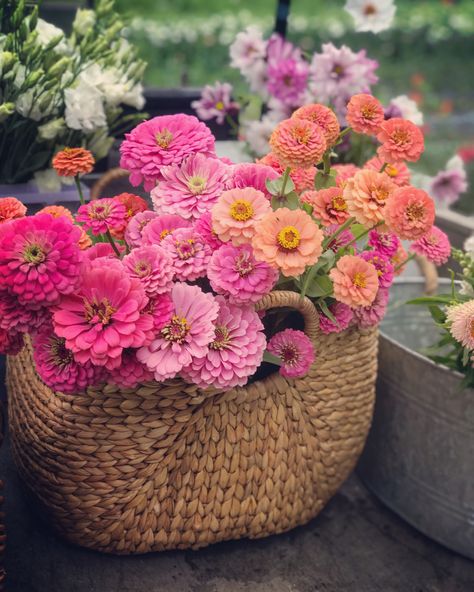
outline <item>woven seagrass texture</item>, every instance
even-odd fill
[[[0,592],[5,591],[5,582],[6,574],[4,566],[4,556],[6,544],[5,515],[3,508],[4,499],[2,494],[3,492],[3,481],[0,480]],[[0,448],[3,442],[5,425],[4,416],[4,410],[2,402],[0,400]]]
[[[124,554],[179,548],[196,548],[227,539],[260,537],[288,530],[309,520],[319,512],[352,470],[365,442],[372,415],[377,357],[377,330],[361,332],[355,329],[327,336],[319,332],[317,315],[312,303],[291,292],[275,292],[261,300],[260,309],[288,306],[302,311],[307,332],[316,346],[317,358],[306,378],[290,381],[275,373],[260,381],[225,392],[206,393],[177,379],[163,384],[149,383],[128,391],[111,385],[76,395],[55,394],[43,384],[33,369],[31,349],[8,361],[8,383],[13,453],[20,473],[45,506],[59,532],[74,543],[102,551]]]

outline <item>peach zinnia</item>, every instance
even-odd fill
[[[235,246],[250,242],[255,232],[255,226],[256,222],[262,219],[271,209],[270,203],[262,192],[250,187],[245,188],[236,188],[223,192],[212,209],[212,225],[214,230],[217,235],[223,242],[227,242],[231,241]]]
[[[15,219],[24,217],[26,213],[27,209],[17,198],[13,197],[6,197],[0,199],[0,224]]]
[[[364,169],[356,173],[353,178],[348,180],[344,188],[343,197],[347,204],[348,211],[350,215],[355,217],[357,221],[365,226],[370,226],[383,220],[384,216],[384,207],[391,197],[397,186],[384,174],[371,170]]]
[[[86,174],[91,172],[95,163],[92,153],[88,150],[83,148],[72,148],[66,147],[55,155],[52,162],[53,167],[59,176],[68,177],[74,177],[80,174]]]
[[[385,220],[390,230],[396,234],[402,239],[415,240],[423,236],[430,230],[433,225],[435,217],[435,209],[434,202],[425,191],[410,186],[397,188],[393,194],[392,199],[388,201],[384,211]]]
[[[363,306],[369,306],[375,299],[379,286],[378,276],[376,268],[370,263],[356,256],[350,255],[342,256],[337,263],[336,267],[331,270],[329,274],[334,286],[334,297],[338,301],[348,305],[352,308]]]
[[[410,121],[400,118],[393,118],[382,123],[377,138],[382,145],[378,149],[378,155],[386,162],[392,163],[402,161],[417,162],[424,150],[424,138],[420,129]]]
[[[302,203],[307,203],[313,207],[313,217],[317,218],[324,226],[329,226],[333,224],[339,225],[344,223],[349,217],[347,205],[343,197],[343,189],[339,187],[331,187],[326,189],[322,189],[318,191],[307,191],[302,194],[300,199]]]
[[[377,134],[381,125],[384,121],[384,110],[380,102],[374,96],[367,94],[358,94],[352,96],[347,106],[346,120],[355,132],[364,134],[373,135]]]
[[[410,173],[406,164],[402,162],[386,163],[379,157],[375,156],[365,163],[364,168],[380,172],[383,167],[384,167],[383,173],[387,175],[397,186],[405,186],[409,184],[410,180]]]
[[[292,118],[297,118],[309,120],[318,125],[322,128],[328,147],[334,145],[340,133],[340,126],[337,118],[335,114],[331,109],[324,105],[318,104],[309,104],[299,108],[292,114]]]
[[[324,235],[317,225],[307,213],[301,210],[291,210],[287,208],[281,208],[267,214],[256,226],[252,244],[254,251],[255,258],[278,268],[285,277],[302,275],[308,265],[313,265],[321,255]]]
[[[271,135],[269,142],[273,152],[278,160],[283,164],[290,167],[295,167],[308,168],[320,162],[326,150],[327,146],[326,140],[322,128],[311,121],[298,118],[293,118],[281,121]]]

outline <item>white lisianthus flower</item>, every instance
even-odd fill
[[[266,55],[267,42],[263,38],[262,30],[255,26],[249,26],[243,31],[238,33],[234,41],[231,45],[229,49],[231,60],[231,67],[237,68],[245,75],[251,74],[256,63],[265,59]]]
[[[57,192],[61,190],[61,180],[54,169],[48,169],[41,171],[37,171],[34,175],[35,182],[37,187],[40,192],[48,193],[52,193]]]
[[[78,35],[85,36],[90,29],[95,25],[96,20],[96,16],[94,11],[89,9],[78,9],[73,23],[73,29]]]
[[[102,93],[96,88],[84,80],[79,80],[78,84],[74,87],[67,88],[64,92],[65,102],[65,118],[67,126],[72,129],[91,132],[107,125],[106,115],[104,109]]]
[[[345,9],[354,19],[355,30],[359,32],[369,32],[378,33],[387,29],[391,26],[396,10],[393,0],[346,0]]]
[[[44,117],[50,114],[54,107],[53,102],[39,102],[35,96],[35,89],[30,89],[23,93],[16,99],[15,106],[17,112],[24,117],[35,121],[39,121]]]
[[[60,36],[61,40],[54,48],[54,51],[61,53],[66,53],[68,49],[67,43],[64,37],[64,33],[61,29],[50,23],[40,18],[39,18],[36,26],[36,30],[38,34],[38,41],[41,46],[44,47]]]
[[[114,142],[114,138],[108,135],[107,129],[101,129],[94,133],[88,140],[87,148],[93,153],[96,160],[99,160],[105,157],[109,152]]]
[[[126,92],[122,99],[122,103],[130,106],[135,108],[138,110],[142,110],[145,104],[145,100],[143,92],[144,91],[142,83],[136,83],[130,90]]]
[[[140,109],[144,106],[143,88],[141,84],[133,84],[117,67],[110,67],[102,70],[99,65],[94,63],[87,67],[80,75],[79,79],[94,87],[101,93],[106,104],[115,107],[121,104],[126,104]]]
[[[445,169],[451,171],[461,171],[465,176],[466,174],[465,165],[463,159],[457,154],[456,154],[450,158],[447,163]]]
[[[62,117],[50,121],[38,127],[38,135],[40,140],[51,140],[57,137],[65,127],[65,121]]]
[[[473,234],[465,240],[463,247],[463,249],[470,257],[474,257],[474,234]]]
[[[407,95],[400,95],[390,100],[390,105],[394,105],[401,112],[401,116],[406,119],[419,126],[423,125],[423,114],[419,109],[416,102],[408,97]]]

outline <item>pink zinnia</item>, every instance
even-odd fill
[[[360,257],[351,255],[345,255],[339,259],[335,267],[328,273],[333,282],[335,299],[348,305],[352,308],[370,305],[374,300],[378,290],[379,286],[377,271],[373,265],[367,262]]]
[[[192,281],[205,276],[210,257],[212,252],[209,246],[201,236],[195,232],[194,228],[178,228],[170,235],[166,237],[162,242],[163,249],[168,253],[171,259],[174,272],[178,280],[185,281]]]
[[[203,388],[210,386],[218,388],[231,388],[245,385],[249,376],[253,375],[261,363],[266,343],[263,325],[257,313],[252,307],[237,306],[228,302],[219,295],[216,299],[219,305],[219,313],[215,323],[215,332],[206,356],[193,359],[191,363],[183,369],[182,375],[186,380]]]
[[[0,329],[10,331],[25,333],[33,333],[43,325],[49,322],[50,314],[47,308],[30,303],[30,305],[20,304],[15,296],[7,292],[0,292]]]
[[[80,222],[86,230],[90,230],[94,235],[105,234],[109,231],[120,230],[125,227],[127,214],[125,206],[119,201],[114,198],[104,198],[96,200],[92,200],[86,204],[80,206],[76,218],[77,222]]]
[[[173,288],[171,294],[174,306],[174,311],[170,320],[162,329],[160,333],[150,344],[138,350],[137,359],[146,365],[154,374],[156,380],[160,381],[174,377],[185,367],[190,365],[194,359],[206,356],[209,350],[209,344],[213,341],[215,329],[214,322],[218,316],[219,306],[215,298],[210,294],[204,293],[199,287],[177,282]]]
[[[466,348],[470,350],[474,350],[474,300],[470,300],[470,301],[452,306],[447,308],[447,320],[450,325],[450,331],[454,339]]]
[[[385,163],[382,159],[377,156],[375,156],[365,163],[364,168],[374,170],[378,172],[385,166],[383,173],[388,176],[395,185],[400,186],[407,186],[410,182],[410,172],[406,164],[403,162]]]
[[[409,186],[397,188],[393,193],[391,198],[387,203],[384,209],[384,213],[385,221],[391,231],[395,232],[402,239],[414,240],[420,238],[430,230],[433,225],[435,218],[435,209],[434,202],[425,191]]]
[[[355,165],[351,164],[334,164],[331,168],[336,171],[336,185],[343,188],[345,185],[348,179],[352,178],[360,169],[360,168]]]
[[[335,323],[321,311],[319,311],[319,327],[323,334],[339,333],[347,329],[352,321],[354,314],[352,309],[346,304],[336,301],[328,306],[329,310],[338,323]]]
[[[264,262],[256,260],[251,246],[246,244],[238,247],[226,244],[212,254],[207,270],[207,275],[214,291],[227,297],[233,302],[240,304],[256,302],[263,296],[271,291],[279,276],[278,271]]]
[[[73,352],[67,349],[64,338],[56,336],[50,326],[33,336],[33,355],[37,372],[43,382],[53,390],[65,393],[78,393],[85,390],[89,386],[95,385],[104,380],[105,376],[103,368],[94,366],[89,360],[82,364],[77,362],[74,358]]]
[[[306,189],[313,189],[315,176],[317,171],[316,167],[313,166],[308,168],[304,168],[292,167],[290,173],[290,177],[295,186],[295,191],[299,194]],[[281,176],[284,172],[286,167],[281,164],[273,153],[267,154],[257,161],[257,163],[271,167]]]
[[[394,268],[390,260],[390,258],[377,251],[365,251],[360,253],[360,257],[372,264],[377,271],[380,288],[389,288],[393,282],[394,276]]]
[[[224,191],[228,175],[229,167],[216,158],[211,158],[202,154],[193,154],[186,157],[183,163],[162,167],[160,180],[150,193],[156,211],[167,214],[176,214],[188,219],[197,219],[202,214],[210,210],[220,194]]]
[[[435,226],[433,226],[429,232],[416,241],[411,244],[410,250],[424,256],[433,263],[438,266],[447,262],[451,253],[451,247],[449,239],[445,233]]]
[[[346,118],[348,123],[355,132],[370,135],[374,135],[378,133],[380,126],[384,121],[384,109],[380,102],[374,96],[367,94],[357,94],[352,96],[347,106]]]
[[[187,155],[200,152],[209,155],[214,154],[214,138],[208,127],[193,116],[182,114],[159,116],[138,125],[130,133],[125,134],[125,138],[120,147],[121,157],[120,166],[130,171],[130,182],[134,187],[143,182],[145,191],[150,191],[155,185],[160,175],[162,166],[180,164]]]
[[[53,316],[54,329],[57,336],[66,338],[66,347],[74,352],[74,358],[80,363],[84,364],[89,361],[98,366],[105,366],[109,369],[117,367],[120,363],[123,349],[131,347],[139,347],[148,342],[152,336],[153,318],[143,311],[149,301],[139,281],[129,277],[118,260],[96,259],[83,271],[79,287],[75,294],[64,297],[54,311]]]
[[[294,106],[301,103],[301,99],[306,89],[307,82],[309,71],[309,65],[305,60],[291,57],[290,58],[270,61],[267,68],[267,88],[269,93],[274,97],[286,105]]]
[[[310,339],[301,331],[291,329],[287,329],[274,335],[268,343],[267,348],[269,352],[281,359],[282,365],[279,371],[282,376],[289,378],[296,378],[304,376],[307,374],[315,358],[315,354],[313,345]]]
[[[368,306],[364,306],[354,309],[354,317],[359,327],[363,329],[369,328],[380,323],[385,314],[389,298],[389,290],[384,288],[380,288],[372,304]]]
[[[219,248],[223,243],[219,238],[215,232],[212,225],[212,216],[211,212],[207,212],[199,218],[195,224],[194,228],[196,233],[200,235],[213,251]]]
[[[5,197],[0,199],[0,224],[3,224],[11,220],[21,218],[25,216],[27,209],[24,204],[14,197]]]
[[[352,232],[347,228],[339,233],[338,236],[327,244],[327,248],[328,248],[336,252],[341,248],[353,242],[355,238]],[[339,230],[339,225],[333,224],[326,227],[323,230],[325,237],[328,238],[335,234]]]
[[[0,239],[0,277],[3,284],[11,293],[16,294],[20,303],[25,304],[33,303],[37,306],[49,306],[57,302],[61,295],[68,294],[76,290],[82,257],[78,242],[81,232],[80,228],[73,225],[66,217],[54,218],[46,213],[16,220],[4,225]]]
[[[125,256],[122,261],[125,268],[129,276],[140,281],[145,291],[146,295],[150,297],[161,293],[168,292],[171,288],[174,275],[173,262],[166,250],[156,245],[152,245],[134,249],[131,253]]]
[[[151,221],[158,217],[158,213],[147,210],[146,211],[140,212],[134,215],[130,220],[126,228],[124,237],[127,244],[132,248],[140,246],[142,241],[142,235],[145,228]]]
[[[150,221],[142,230],[142,246],[151,245],[156,245],[160,244],[162,240],[172,233],[178,228],[191,227],[191,222],[177,215],[165,214],[157,217]]]
[[[109,242],[105,243],[99,242],[89,248],[84,252],[84,256],[86,260],[91,261],[96,259],[103,258],[117,259],[116,254],[112,246]],[[123,250],[123,247],[121,245],[117,245],[118,250]]]
[[[7,355],[16,355],[23,349],[24,345],[24,337],[22,333],[11,332],[0,329],[0,354]]]
[[[233,166],[231,169],[230,176],[227,186],[228,189],[252,187],[264,193],[267,198],[271,197],[266,186],[266,180],[273,180],[279,177],[279,173],[270,166],[257,163],[242,163]]]
[[[393,163],[404,161],[417,162],[424,150],[424,139],[423,134],[419,128],[410,121],[400,118],[392,118],[382,123],[380,127],[380,131],[377,136],[378,141],[382,144],[378,149],[378,154],[384,162]]]
[[[140,384],[152,381],[153,379],[153,373],[142,363],[137,360],[137,350],[133,349],[127,349],[122,352],[121,364],[117,367],[111,370],[108,375],[107,382],[114,384],[122,388],[133,388]]]
[[[400,245],[400,241],[396,235],[392,233],[386,232],[381,232],[375,229],[369,232],[368,245],[372,246],[374,250],[390,258],[396,253]]]
[[[155,333],[160,331],[170,320],[172,316],[174,308],[173,302],[169,293],[165,293],[163,294],[159,294],[149,299],[148,303],[142,312],[151,315],[153,320],[153,330]]]
[[[336,224],[343,224],[349,217],[347,205],[346,201],[344,200],[342,188],[336,186],[316,191],[312,190],[307,191],[302,194],[300,200],[303,203],[307,203],[313,207],[312,215],[325,226]]]

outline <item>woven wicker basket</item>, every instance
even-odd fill
[[[58,530],[71,542],[106,552],[128,554],[179,548],[196,548],[227,539],[262,537],[290,529],[315,517],[350,473],[363,447],[372,416],[377,358],[377,331],[352,330],[327,336],[319,333],[317,313],[312,303],[292,292],[272,292],[260,302],[259,308],[294,307],[303,314],[306,332],[314,342],[318,356],[307,378],[289,381],[277,373],[242,388],[211,394],[176,379],[165,384],[149,383],[131,391],[108,386],[77,395],[54,393],[41,382],[33,367],[31,348],[8,360],[8,386],[13,453],[21,475],[44,504]]]

